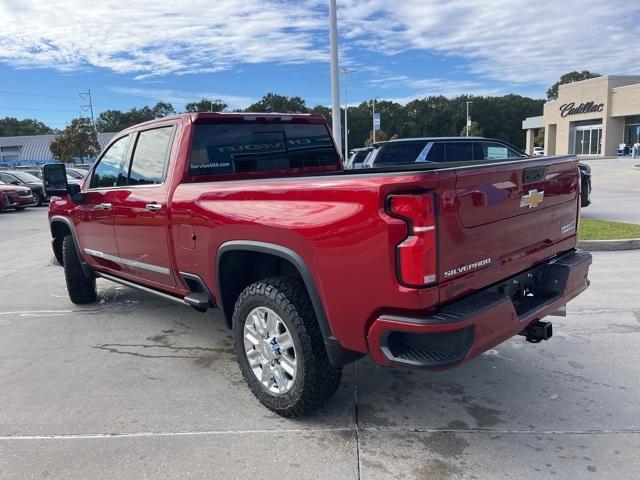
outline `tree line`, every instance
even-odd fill
[[[524,134],[522,130],[522,120],[527,117],[541,115],[545,101],[514,94],[499,96],[481,96],[463,95],[451,98],[440,95],[414,100],[404,105],[390,100],[375,101],[375,110],[381,114],[382,130],[375,133],[377,139],[464,135],[466,126],[466,103],[470,102],[470,116],[472,120],[470,135],[482,136],[504,140],[522,149],[524,145]],[[176,110],[170,102],[159,102],[154,105],[125,111],[113,109],[104,111],[96,118],[95,130],[88,119],[76,119],[58,136],[51,149],[56,157],[64,161],[95,156],[99,149],[96,132],[116,132],[143,122],[175,114]],[[289,97],[275,93],[267,93],[260,100],[237,112],[257,112],[314,113],[323,115],[331,124],[331,108],[320,105],[309,107],[303,98],[296,96]],[[361,147],[370,143],[372,135],[372,112],[374,99],[348,107],[348,144],[350,148]],[[19,120],[8,117],[0,120],[0,136],[58,133],[35,119]],[[204,98],[185,104],[185,112],[218,112],[229,111],[228,105],[221,100]],[[600,75],[585,70],[580,72],[569,72],[547,90],[547,99],[557,99],[558,85],[595,77]],[[341,114],[344,119],[344,109]]]

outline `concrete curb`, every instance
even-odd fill
[[[640,238],[634,238],[636,239],[614,240],[588,240],[578,241],[577,247],[589,251],[610,251],[633,250],[640,249]]]

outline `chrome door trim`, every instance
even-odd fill
[[[141,269],[169,276],[171,272],[169,268],[164,267],[124,258],[117,256],[107,254],[93,249],[85,248],[84,251],[88,255],[104,259],[118,264],[123,266],[127,266]]]

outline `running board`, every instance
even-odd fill
[[[94,273],[98,276],[110,281],[132,288],[158,296],[165,299],[173,301],[179,303],[183,305],[193,306],[182,298],[178,297],[147,287],[104,273],[95,271],[97,272]]]

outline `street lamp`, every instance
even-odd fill
[[[466,137],[470,136],[469,135],[470,120],[469,113],[469,105],[473,103],[474,102],[468,101],[466,101]]]
[[[345,152],[344,156],[345,162],[349,156],[348,143],[348,96],[347,79],[348,75],[355,72],[355,69],[346,68],[341,69],[344,76],[344,91],[345,95],[344,120],[344,152]]]
[[[329,4],[330,16],[330,35],[331,57],[331,78],[332,100],[332,130],[335,143],[338,151],[342,152],[341,137],[340,99],[339,82],[338,42],[337,34],[337,13],[336,0],[330,0]]]

